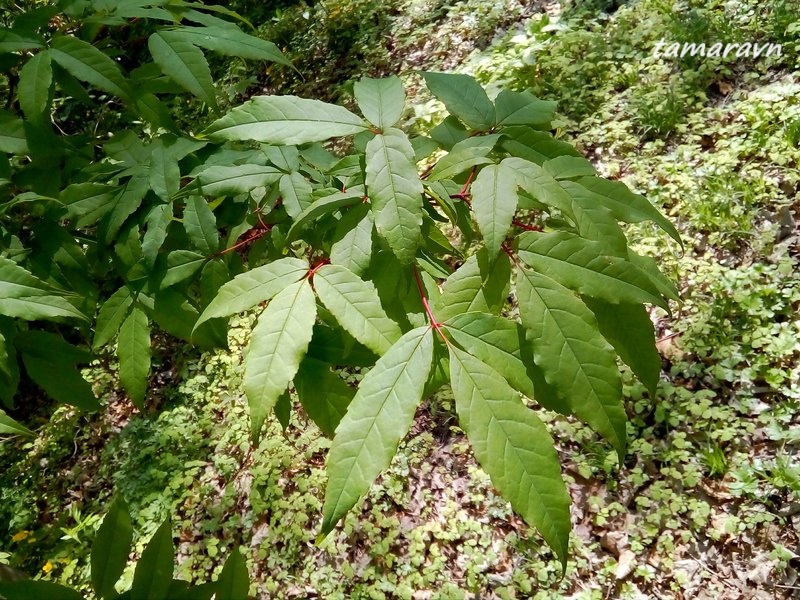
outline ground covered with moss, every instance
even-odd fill
[[[550,552],[495,493],[457,426],[447,389],[426,401],[397,457],[356,513],[326,540],[317,541],[328,442],[311,423],[295,416],[286,431],[275,421],[257,449],[249,446],[246,406],[241,393],[241,350],[249,334],[249,319],[236,322],[230,334],[231,351],[199,354],[160,338],[147,412],[136,411],[120,391],[112,360],[97,363],[87,374],[107,406],[103,414],[85,415],[63,407],[47,420],[31,396],[27,424],[37,429],[36,440],[5,439],[0,447],[0,561],[50,579],[88,588],[88,551],[110,496],[120,492],[132,508],[140,551],[165,516],[171,515],[179,544],[178,576],[197,581],[214,579],[231,547],[245,550],[255,596],[271,598],[758,598],[798,598],[800,562],[800,227],[800,9],[791,1],[698,2],[651,0],[522,6],[509,0],[441,2],[359,0],[356,4],[327,0],[314,5],[293,4],[264,19],[263,31],[295,56],[338,57],[318,79],[271,82],[275,91],[314,94],[319,86],[346,103],[348,84],[362,72],[400,72],[413,84],[411,67],[450,68],[476,74],[490,87],[532,88],[537,95],[561,102],[560,134],[576,143],[605,176],[622,179],[666,211],[682,229],[684,252],[645,226],[629,228],[628,235],[643,253],[656,257],[680,283],[683,303],[653,314],[664,369],[656,398],[626,373],[629,449],[624,463],[588,428],[558,415],[543,414],[557,442],[573,501],[571,555],[565,576]],[[655,59],[651,49],[662,38],[680,41],[753,40],[783,43],[783,56],[766,59]],[[439,109],[432,100],[417,114],[406,115],[424,129]]]

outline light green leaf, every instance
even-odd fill
[[[430,372],[433,355],[433,337],[431,329],[426,326],[409,331],[379,360],[363,379],[355,396],[338,427],[326,462],[329,479],[324,501],[322,532],[328,534],[340,519],[351,509],[368,490],[377,476],[388,467],[400,441],[410,427]]]
[[[367,144],[366,183],[372,206],[377,231],[387,242],[390,248],[402,263],[407,264],[413,260],[420,240],[422,219],[422,197],[423,187],[415,165],[413,149],[406,135],[399,130],[390,128],[381,135],[377,135]]]
[[[653,221],[658,225],[683,247],[680,235],[672,223],[642,195],[634,194],[622,181],[612,181],[598,177],[584,177],[577,180],[577,183],[596,195],[598,201],[608,208],[618,220],[630,223],[636,223],[647,220]]]
[[[422,72],[427,86],[431,93],[444,103],[448,111],[466,124],[470,129],[482,131],[490,129],[495,125],[495,108],[482,87],[472,77],[462,74]]]
[[[22,110],[28,120],[35,122],[41,121],[49,103],[50,90],[52,85],[52,67],[49,51],[41,51],[28,60],[20,71],[17,96]]]
[[[224,565],[216,584],[216,591],[215,600],[248,600],[249,594],[249,575],[245,561],[238,548],[234,547]]]
[[[346,192],[339,192],[317,199],[305,209],[295,220],[287,235],[286,240],[287,244],[293,242],[300,234],[303,230],[324,215],[331,214],[342,208],[356,204],[363,201],[364,191],[362,186],[348,189]]]
[[[590,298],[584,298],[584,302],[594,314],[597,320],[600,332],[609,341],[621,358],[633,371],[650,393],[654,398],[661,369],[661,360],[655,345],[655,336],[653,324],[647,311],[644,306],[631,304],[613,304]]]
[[[611,254],[603,243],[584,239],[568,232],[554,232],[550,233],[526,232],[519,237],[519,258],[535,270],[582,294],[615,303],[651,303],[667,309],[667,303],[647,275],[631,262]]]
[[[364,204],[354,207],[345,213],[337,225],[330,254],[331,264],[340,265],[347,268],[355,274],[361,276],[369,266],[372,254],[374,218],[369,205]]]
[[[133,402],[138,408],[142,409],[148,383],[148,377],[150,369],[151,348],[149,320],[145,312],[140,308],[135,306],[123,322],[120,328],[117,345],[117,355],[119,359],[119,373],[120,381]]]
[[[233,196],[244,193],[248,193],[258,187],[266,187],[279,180],[282,175],[280,171],[272,167],[252,164],[233,166],[212,166],[198,173],[196,179],[204,195],[213,196]]]
[[[22,425],[7,415],[4,411],[0,409],[0,435],[20,435],[34,437],[35,435],[32,431]]]
[[[357,340],[379,355],[383,355],[402,335],[399,326],[386,315],[372,282],[364,281],[344,267],[335,265],[324,265],[317,270],[313,279],[315,289],[321,301],[335,317],[341,326]]]
[[[205,102],[214,109],[217,110],[216,91],[208,64],[202,51],[196,46],[184,40],[181,36],[169,31],[162,30],[152,34],[148,41],[148,46],[154,60],[164,74],[176,83]]]
[[[338,375],[332,371],[329,364],[307,356],[303,361],[294,379],[294,386],[301,403],[306,413],[317,425],[326,437],[333,438],[335,430],[347,410],[356,392],[355,388],[351,387]]]
[[[107,55],[89,43],[73,36],[56,36],[53,40],[51,46],[51,58],[73,76],[101,90],[124,99],[129,99],[129,89],[128,84],[117,63]]]
[[[486,156],[492,151],[501,136],[497,134],[473,136],[456,143],[447,154],[438,161],[428,175],[427,180],[432,181],[451,179],[476,165],[489,164],[494,161]]]
[[[544,372],[546,381],[555,387],[570,406],[575,415],[587,423],[609,441],[617,450],[621,460],[625,453],[626,441],[626,416],[622,401],[622,387],[613,349],[600,334],[594,315],[571,291],[542,274],[520,267],[517,271],[517,296],[523,326],[530,330],[535,362]]]
[[[130,290],[127,286],[123,286],[108,298],[103,304],[99,311],[96,324],[93,344],[93,348],[96,350],[107,344],[116,334],[134,302]]]
[[[590,161],[583,157],[563,155],[550,159],[544,162],[542,166],[551,175],[558,180],[570,179],[587,176],[591,177],[596,175],[596,170]]]
[[[191,243],[202,253],[206,255],[214,254],[219,248],[219,234],[214,214],[209,205],[203,197],[193,195],[187,198],[183,219],[184,227]]]
[[[251,432],[253,439],[257,441],[264,421],[281,395],[295,376],[311,340],[316,314],[316,304],[313,291],[306,278],[285,288],[274,297],[260,316],[252,332],[246,358],[244,376],[244,387],[250,408]]]
[[[363,78],[354,84],[354,94],[359,107],[366,118],[374,125],[384,130],[395,125],[401,118],[405,104],[405,94],[401,80],[396,75],[387,78],[379,79]]]
[[[142,238],[141,245],[142,255],[145,257],[147,265],[152,266],[155,262],[158,256],[159,251],[167,238],[169,226],[171,225],[173,218],[173,207],[171,203],[169,204],[158,204],[152,207],[148,213],[146,218],[147,230]]]
[[[680,301],[679,291],[674,282],[664,275],[660,270],[657,261],[651,257],[639,255],[628,249],[628,259],[646,273],[660,293],[666,297],[676,301]]]
[[[445,321],[456,315],[468,312],[499,313],[506,301],[510,284],[511,269],[509,259],[505,254],[499,255],[493,264],[489,259],[485,249],[481,249],[444,281],[441,297],[434,303],[433,309],[438,321]]]
[[[312,189],[311,185],[301,173],[295,171],[289,174],[282,175],[279,183],[279,187],[284,206],[288,215],[293,218],[298,217],[312,202]]]
[[[495,99],[496,111],[496,124],[500,126],[523,125],[535,125],[548,126],[555,117],[556,102],[541,100],[528,91],[518,92],[507,90],[502,90]]]
[[[144,550],[136,566],[130,593],[131,600],[167,600],[169,588],[172,582],[175,556],[175,551],[172,536],[170,519],[168,518],[155,532]]]
[[[569,509],[570,503],[553,440],[547,429],[537,416],[520,401],[520,397],[499,375],[495,370],[469,354],[450,346],[450,368],[453,393],[460,424],[465,431],[478,461],[500,493],[529,524],[537,528],[565,567],[571,526]]]
[[[269,61],[291,66],[292,64],[280,51],[274,43],[245,33],[237,28],[207,27],[195,27],[183,26],[171,31],[174,36],[200,47],[227,55],[247,59]]]
[[[240,274],[222,286],[216,296],[205,309],[198,319],[194,327],[195,331],[204,322],[210,319],[228,316],[248,310],[261,303],[269,300],[282,290],[296,283],[307,274],[309,267],[306,261],[291,257],[286,257],[266,265],[255,268]]]
[[[472,196],[472,206],[474,215],[488,252],[489,259],[493,261],[499,252],[511,226],[512,219],[517,208],[517,186],[514,172],[502,163],[498,165],[490,165],[481,169],[471,186]]]
[[[355,134],[367,129],[364,121],[343,107],[309,99],[304,99],[293,96],[257,96],[232,111],[212,124],[203,134],[214,141],[237,140],[251,140],[266,143],[296,145]]]
[[[163,141],[159,139],[151,145],[152,149],[150,161],[149,178],[150,187],[164,202],[169,202],[174,195],[178,193],[180,186],[181,175],[177,157],[164,145]]]
[[[123,498],[119,495],[112,503],[100,527],[92,545],[91,558],[91,575],[92,585],[98,597],[103,598],[107,600],[116,596],[115,584],[122,574],[127,563],[132,544],[133,530],[128,507]]]
[[[0,315],[28,320],[51,319],[59,317],[66,317],[87,320],[87,317],[49,286],[13,261],[6,258],[0,257]]]

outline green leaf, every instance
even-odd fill
[[[174,195],[178,193],[180,186],[181,175],[177,157],[166,147],[160,138],[151,145],[152,149],[150,161],[149,178],[150,187],[160,198],[166,202],[170,201]]]
[[[53,78],[51,60],[49,51],[42,51],[30,58],[20,71],[17,95],[22,110],[28,120],[34,122],[39,122],[43,120],[45,111],[48,107]]]
[[[167,238],[169,226],[171,225],[173,218],[173,207],[171,203],[169,204],[158,204],[152,207],[148,213],[146,218],[147,230],[142,239],[141,244],[141,251],[146,260],[147,266],[152,266],[155,262],[159,255],[159,251]]]
[[[639,255],[628,249],[628,259],[646,273],[660,293],[668,298],[676,301],[680,300],[679,292],[674,282],[667,277],[661,272],[655,259],[645,256]]]
[[[324,265],[317,270],[313,278],[314,287],[321,301],[334,316],[343,328],[357,340],[379,355],[383,355],[402,335],[399,326],[387,316],[381,304],[380,299],[372,283],[363,280],[344,267],[335,265]]]
[[[428,175],[427,180],[432,181],[451,179],[477,165],[484,164],[489,164],[494,161],[486,156],[492,151],[501,136],[497,134],[489,135],[473,136],[456,143],[447,154],[438,161]]]
[[[612,181],[598,177],[584,177],[577,180],[577,183],[596,195],[597,201],[607,207],[618,220],[630,223],[636,223],[647,220],[655,222],[677,242],[683,247],[680,235],[674,225],[643,196],[632,192],[625,184],[619,181]]]
[[[88,353],[68,343],[60,336],[47,332],[35,330],[29,330],[18,333],[15,341],[29,377],[49,395],[58,402],[75,406],[82,410],[91,411],[97,410],[100,405],[89,384],[81,375],[76,364],[89,362],[91,358]]]
[[[131,591],[131,600],[168,600],[168,591],[172,582],[172,576],[174,568],[175,552],[172,537],[170,520],[168,518],[156,531],[145,548],[135,570]]]
[[[223,285],[216,296],[205,309],[198,319],[194,328],[195,332],[201,324],[210,319],[228,316],[248,310],[262,302],[268,301],[279,292],[297,282],[307,274],[309,266],[306,261],[291,257],[287,257],[263,266],[252,269],[237,276],[232,280]]]
[[[208,255],[215,253],[219,248],[219,235],[214,214],[205,199],[199,196],[188,196],[183,217],[184,227],[191,243],[203,254]]]
[[[571,407],[575,415],[587,423],[609,441],[617,450],[621,460],[625,453],[626,441],[626,416],[622,401],[622,387],[613,349],[600,334],[594,315],[571,291],[542,274],[520,267],[517,271],[517,294],[523,326],[530,330],[535,362],[544,372],[546,381],[555,387]]]
[[[357,391],[349,386],[343,379],[332,371],[329,364],[307,356],[303,360],[294,379],[294,386],[301,403],[306,413],[317,425],[326,437],[333,438],[335,431]]]
[[[611,255],[604,244],[584,239],[567,232],[554,232],[550,233],[526,232],[519,237],[519,257],[528,265],[537,271],[582,294],[615,303],[649,303],[667,308],[666,302],[647,275],[632,263],[622,258]]]
[[[603,243],[613,255],[622,258],[626,258],[628,254],[627,238],[611,212],[605,207],[597,202],[592,193],[581,186],[569,181],[563,181],[560,186],[569,194],[572,201],[572,214],[579,233],[583,238]]]
[[[570,499],[561,476],[559,459],[549,432],[533,411],[524,406],[519,396],[493,369],[469,354],[450,346],[450,368],[453,392],[460,424],[465,431],[478,461],[500,493],[529,524],[536,527],[561,561],[565,569],[571,525],[569,509]]]
[[[0,402],[12,408],[13,404],[13,398],[17,391],[19,380],[19,369],[16,349],[13,345],[13,337],[15,333],[15,328],[12,323],[4,327],[5,320],[0,320]]]
[[[280,51],[274,43],[245,33],[237,28],[207,27],[195,27],[183,26],[171,31],[172,35],[200,47],[229,56],[247,59],[269,61],[291,66],[293,65]]]
[[[372,254],[374,218],[369,206],[363,203],[362,205],[354,207],[345,213],[337,225],[331,249],[330,256],[331,263],[345,267],[355,274],[361,276],[369,266]]]
[[[584,302],[595,315],[601,334],[609,341],[621,358],[633,371],[650,393],[654,398],[661,369],[661,360],[655,345],[655,334],[653,324],[647,311],[644,306],[631,304],[612,304],[590,298],[584,298]]]
[[[76,591],[61,585],[50,582],[38,580],[21,580],[23,581],[0,582],[0,596],[13,600],[39,600],[43,599],[52,600],[84,600],[83,596]]]
[[[164,74],[186,90],[208,104],[212,109],[217,110],[216,91],[208,64],[202,51],[196,46],[184,40],[181,36],[169,31],[162,30],[152,34],[148,41],[148,47],[153,58]]]
[[[493,261],[499,252],[511,226],[512,219],[517,208],[517,186],[514,172],[502,163],[498,165],[490,165],[483,168],[478,174],[471,186],[473,212],[488,252],[489,259]]]
[[[495,125],[495,108],[482,87],[472,77],[462,74],[422,72],[427,86],[433,95],[443,102],[450,113],[457,117],[471,129],[482,131],[490,129]]]
[[[43,44],[40,40],[32,36],[22,35],[4,27],[0,29],[0,53],[13,53],[25,50],[42,48]]]
[[[134,302],[130,290],[127,286],[123,286],[108,298],[103,304],[99,311],[96,324],[94,338],[92,346],[96,350],[107,344],[116,334]]]
[[[354,94],[359,107],[366,118],[374,125],[384,130],[394,126],[401,118],[405,104],[405,94],[401,80],[396,75],[388,78],[379,79],[363,78],[354,84]]]
[[[123,99],[129,99],[129,89],[128,84],[119,67],[114,60],[91,44],[73,36],[56,36],[52,41],[50,52],[52,59],[74,77],[104,91]]]
[[[0,152],[18,155],[24,155],[30,152],[28,145],[24,123],[22,119],[16,118],[9,114],[0,111]]]
[[[528,343],[523,332],[518,324],[503,317],[474,312],[456,315],[444,322],[446,333],[462,348],[498,372],[512,387],[531,399],[535,397],[534,385],[528,372],[528,368],[522,359],[521,344]]]
[[[34,437],[35,435],[32,431],[22,425],[7,415],[4,411],[0,409],[0,435],[20,435]]]
[[[0,315],[32,321],[42,319],[46,320],[62,317],[75,318],[86,321],[87,317],[45,283],[9,259],[0,257]]]
[[[69,186],[62,191],[59,198],[60,202],[66,207],[66,218],[73,219],[75,228],[81,228],[93,225],[114,207],[114,196],[118,190],[113,186],[96,183],[77,183]]]
[[[502,147],[514,157],[521,158],[540,165],[547,160],[558,156],[565,155],[580,157],[581,155],[575,148],[568,143],[556,139],[549,133],[536,130],[526,126],[513,126],[509,127],[503,127],[502,132],[506,136],[501,143]]]
[[[250,408],[252,438],[257,441],[264,421],[295,375],[311,340],[316,314],[316,304],[313,291],[306,278],[285,288],[273,298],[260,316],[252,332],[246,358],[244,376],[244,388]]]
[[[199,270],[200,270],[208,259],[206,256],[192,251],[184,250],[171,251],[167,256],[167,270],[161,282],[161,290],[186,280],[191,277]]]
[[[339,425],[326,461],[329,480],[324,501],[322,532],[328,534],[340,519],[351,509],[368,490],[377,476],[388,467],[400,441],[410,427],[430,372],[433,355],[433,337],[431,329],[426,326],[409,331],[381,357],[363,379],[355,396]]]
[[[591,177],[596,175],[596,170],[590,161],[582,157],[563,155],[548,160],[541,166],[557,180],[570,179],[587,176]]]
[[[556,102],[541,100],[528,91],[518,92],[507,90],[502,90],[495,99],[496,111],[496,124],[500,126],[523,125],[548,126],[555,117]]]
[[[216,589],[215,600],[247,600],[249,596],[249,575],[246,563],[238,548],[233,548],[223,567],[223,569],[215,585]]]
[[[345,108],[316,100],[304,99],[291,96],[257,96],[232,111],[212,124],[203,134],[214,141],[237,140],[248,140],[276,144],[296,145],[355,134],[368,129],[363,121]]]
[[[504,254],[499,255],[493,264],[489,259],[485,249],[481,249],[467,260],[462,266],[447,278],[442,287],[441,297],[434,304],[434,313],[439,321],[445,321],[458,314],[470,312],[499,313],[506,301],[510,284],[511,269],[508,257]]]
[[[128,507],[123,498],[119,495],[112,503],[93,542],[91,553],[91,575],[92,585],[98,597],[108,599],[116,597],[115,585],[125,569],[130,551],[133,537],[133,529]]]
[[[274,413],[283,431],[286,431],[290,423],[292,404],[289,391],[288,389],[280,395],[273,408]]]
[[[573,205],[572,199],[559,184],[560,183],[540,166],[523,158],[511,157],[503,160],[502,164],[514,172],[518,185],[540,202],[558,209],[567,217],[574,218],[572,211]]]
[[[366,183],[372,206],[377,231],[387,242],[390,248],[402,263],[407,264],[413,260],[420,240],[422,219],[422,197],[423,187],[415,165],[413,149],[405,134],[399,130],[389,128],[381,135],[377,135],[367,144]]]
[[[298,217],[312,202],[312,188],[310,183],[297,171],[282,175],[279,184],[279,188],[287,214],[293,218]]]
[[[304,229],[321,217],[325,215],[331,214],[342,208],[361,202],[364,194],[362,186],[348,189],[346,192],[339,192],[317,199],[304,210],[295,220],[286,237],[286,243],[288,244],[294,241]]]
[[[117,347],[117,355],[119,359],[119,373],[120,381],[133,402],[138,408],[142,409],[147,388],[151,353],[149,319],[142,309],[135,306],[122,324],[119,333]]]
[[[266,187],[279,180],[282,175],[280,171],[272,167],[252,164],[246,164],[235,166],[213,166],[206,169],[197,174],[196,179],[204,195],[213,196],[233,196],[249,192],[258,187]]]

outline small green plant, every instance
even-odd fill
[[[98,531],[91,553],[91,584],[97,598],[104,600],[203,600],[246,600],[248,596],[249,578],[245,561],[238,550],[233,550],[216,582],[192,586],[187,582],[173,578],[175,555],[170,520],[166,520],[157,530],[145,548],[136,566],[130,590],[118,594],[115,587],[125,568],[131,551],[133,532],[130,514],[124,500],[117,498],[111,505]],[[43,598],[60,598],[66,600],[81,600],[82,595],[70,588],[51,582],[24,578],[22,574],[12,571],[0,571],[0,600],[37,600]]]

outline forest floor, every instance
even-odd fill
[[[400,72],[414,90],[420,86],[411,68],[450,69],[474,74],[489,86],[532,87],[536,94],[562,103],[558,134],[578,145],[604,176],[621,179],[664,209],[682,230],[685,251],[647,226],[631,226],[626,233],[640,252],[654,256],[679,283],[683,302],[653,314],[664,369],[655,399],[624,369],[629,448],[624,464],[589,428],[561,415],[543,413],[557,444],[573,501],[570,558],[565,575],[545,545],[510,510],[475,463],[445,390],[424,404],[390,468],[339,530],[318,544],[326,440],[311,422],[295,416],[286,432],[274,421],[258,448],[249,447],[246,406],[241,393],[241,354],[252,318],[233,323],[229,350],[200,354],[161,339],[146,413],[134,409],[121,391],[110,359],[86,370],[108,410],[89,416],[65,407],[38,423],[36,440],[3,440],[0,454],[0,560],[46,578],[86,587],[90,544],[112,492],[121,493],[131,506],[140,549],[165,516],[171,515],[180,540],[177,576],[201,582],[215,576],[232,546],[244,549],[258,598],[402,598],[747,599],[800,598],[800,168],[800,32],[789,2],[690,3],[680,12],[657,0],[633,2],[611,12],[499,0],[439,4],[362,1],[349,9],[388,16],[371,30],[358,29],[352,46],[381,39],[380,51],[341,55],[327,93],[343,99],[356,67],[374,73]],[[783,42],[783,56],[764,60],[656,59],[651,52],[658,39],[724,39],[733,35]],[[285,45],[342,26],[333,10],[349,3],[328,1],[312,32],[296,33],[291,10],[263,28],[266,37],[285,36]],[[432,99],[408,118],[423,130],[435,120],[440,108]],[[273,84],[284,93],[314,93],[309,77],[302,84]],[[332,51],[316,44],[312,57]]]

